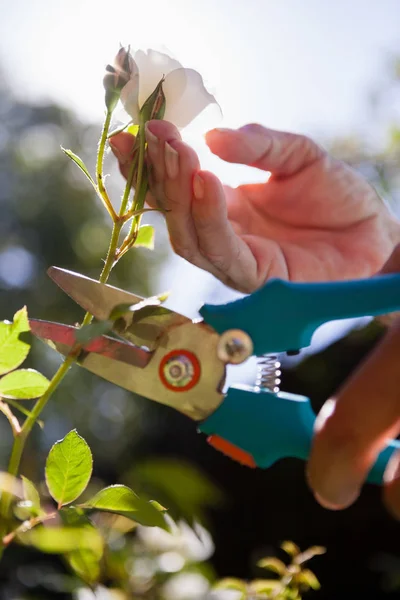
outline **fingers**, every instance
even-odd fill
[[[385,447],[387,440],[398,435],[400,428],[400,370],[399,366],[400,348],[400,322],[398,320],[382,341],[334,399],[328,400],[317,418],[315,437],[308,467],[308,476],[309,482],[319,502],[327,508],[338,509],[348,507],[358,496],[362,485],[381,450]],[[389,495],[389,502],[393,501],[399,491],[398,483],[393,483]]]
[[[400,272],[400,244],[398,244],[395,248],[388,260],[383,267],[381,271],[383,273],[393,273]]]
[[[400,451],[397,451],[392,457],[386,470],[384,481],[385,481],[384,496],[385,503],[389,511],[396,519],[400,520]]]
[[[135,142],[135,138],[131,133],[122,132],[116,135],[109,138],[109,142],[111,149],[116,157],[118,161],[121,173],[126,179],[129,172],[129,167],[133,158],[133,151]]]
[[[195,265],[207,270],[226,283],[243,290],[254,289],[257,267],[255,260],[247,245],[235,234],[228,219],[224,189],[218,178],[209,172],[201,171],[196,153],[181,140],[178,130],[169,123],[162,121],[152,121],[147,124],[146,131],[148,150],[152,173],[151,189],[158,202],[166,211],[166,219],[172,246],[177,254]]]
[[[207,133],[206,140],[211,151],[227,162],[244,164],[268,171],[274,175],[283,177],[293,175],[312,164],[327,154],[313,141],[305,136],[288,133],[265,128],[257,124],[249,124],[237,130],[223,129],[214,129]]]
[[[390,257],[383,267],[380,273],[393,273],[400,272],[400,243],[395,248]],[[400,317],[400,313],[398,312],[381,315],[375,318],[381,323],[386,326],[392,325],[395,320]]]
[[[183,142],[177,129],[170,123],[163,121],[151,121],[146,126],[146,137],[148,145],[148,154],[151,170],[151,189],[160,207],[166,210],[166,221],[172,245],[175,251],[186,260],[195,263],[198,253],[197,237],[191,210],[193,192],[192,185],[194,173],[199,169],[199,162],[196,154],[188,145]]]
[[[257,278],[257,263],[247,244],[237,235],[228,219],[224,188],[218,178],[210,172],[202,171],[195,174],[193,180],[193,193],[192,214],[200,252],[215,269],[219,277],[228,284],[245,291],[253,291]]]

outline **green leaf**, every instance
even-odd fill
[[[126,130],[127,132],[136,137],[139,131],[139,125],[135,124],[129,124]]]
[[[271,592],[275,592],[282,589],[282,583],[278,580],[262,579],[254,580],[250,583],[249,587],[250,594],[258,595],[259,594],[270,594]]]
[[[76,164],[85,175],[88,179],[94,188],[97,190],[97,187],[86,166],[80,157],[71,151],[71,150],[61,147],[61,150]]]
[[[109,318],[110,320],[114,321],[123,316],[127,313],[135,313],[135,317],[138,321],[141,317],[142,318],[149,316],[152,314],[152,310],[148,310],[158,306],[168,298],[169,293],[165,292],[164,293],[154,296],[145,299],[137,303],[133,304],[120,304],[114,307],[110,313]],[[148,309],[147,310],[146,314],[143,313],[144,309]]]
[[[26,358],[29,352],[30,344],[23,340],[21,335],[30,330],[26,307],[24,307],[14,315],[13,323],[6,321],[0,322],[0,376],[18,367]]]
[[[168,507],[169,514],[174,518],[185,518],[190,525],[195,520],[203,520],[204,508],[220,506],[223,501],[223,495],[220,489],[211,481],[205,475],[201,470],[192,464],[172,459],[162,459],[151,459],[144,461],[133,468],[131,474],[131,483],[135,485],[139,484],[141,489],[145,490],[146,494],[158,498],[160,502]]]
[[[80,496],[86,488],[91,476],[93,463],[91,451],[86,441],[74,430],[66,435],[63,439],[55,443],[51,449],[47,458],[45,470],[46,483],[50,493],[57,502],[59,507],[70,503]]]
[[[241,592],[240,600],[245,599],[247,595],[247,585],[246,581],[237,578],[229,577],[230,578],[225,578],[217,582],[213,587],[213,589],[218,590],[229,590]]]
[[[91,549],[84,548],[84,549],[79,550],[66,554],[65,558],[71,568],[76,574],[79,577],[87,584],[92,585],[98,581],[100,577],[100,561],[102,553],[99,555]]]
[[[297,582],[301,583],[302,585],[307,587],[307,589],[310,588],[314,590],[317,590],[321,588],[320,583],[315,575],[312,571],[308,569],[304,569],[296,578]]]
[[[21,542],[34,546],[43,552],[50,553],[64,553],[73,552],[80,549],[88,549],[101,556],[103,548],[103,542],[100,532],[93,527],[37,527],[30,531],[19,535]]]
[[[20,400],[37,398],[42,396],[47,389],[49,384],[49,380],[45,376],[33,369],[20,369],[8,374],[0,379],[0,395],[4,398],[8,398]]]
[[[94,339],[103,335],[107,333],[111,330],[113,326],[113,322],[109,320],[105,320],[90,324],[82,327],[76,331],[75,338],[78,343],[83,345],[88,343]]]
[[[166,522],[163,515],[158,506],[139,498],[135,492],[128,487],[123,485],[113,485],[100,490],[94,497],[84,504],[80,506],[85,509],[109,512],[120,515],[146,526],[157,526],[166,529]]]
[[[6,472],[0,472],[0,494],[5,493],[10,494],[18,498],[23,498],[23,491],[22,487],[21,480],[17,478]]]
[[[321,546],[311,546],[311,547],[296,556],[293,562],[299,565],[309,561],[311,559],[316,556],[325,554],[326,552],[326,548]]]
[[[27,477],[21,476],[22,481],[23,485],[23,492],[24,500],[31,503],[32,509],[38,515],[40,514],[41,510],[40,496],[35,486]]]
[[[262,559],[257,562],[257,564],[260,568],[267,569],[282,576],[286,573],[287,568],[285,564],[280,560],[276,558],[272,557],[268,557]]]
[[[19,502],[14,506],[13,510],[16,517],[20,520],[25,522],[33,517],[39,516],[38,512],[34,506],[30,501],[25,500]]]
[[[296,556],[300,553],[300,549],[294,542],[290,541],[284,541],[280,546],[282,550],[292,557]]]
[[[132,119],[125,124],[118,128],[117,128],[108,134],[107,139],[109,139],[122,132],[125,131],[136,137],[139,130],[139,125],[134,125]]]
[[[144,247],[153,250],[154,248],[155,231],[153,226],[149,225],[142,225],[139,229],[135,242],[135,247]]]

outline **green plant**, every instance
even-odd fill
[[[313,557],[325,553],[326,549],[315,545],[302,552],[298,546],[290,541],[284,541],[280,547],[290,556],[291,560],[288,565],[276,557],[267,557],[259,560],[257,566],[278,575],[273,579],[266,579],[262,578],[249,581],[233,578],[222,579],[214,588],[218,590],[231,590],[237,592],[235,600],[260,600],[264,599],[273,600],[301,600],[303,593],[312,589],[317,591],[320,587],[318,579],[312,571],[304,566]]]

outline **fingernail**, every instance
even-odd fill
[[[154,133],[151,132],[148,126],[148,122],[145,125],[145,133],[146,139],[148,146],[148,152],[152,161],[156,160],[158,156],[159,140]]]
[[[121,164],[125,164],[131,156],[132,155],[128,152],[127,151],[126,146],[121,149],[119,147],[118,142],[113,140],[113,138],[110,138],[109,143],[113,153],[117,159]],[[132,145],[132,150],[130,151],[131,153],[133,149]]]
[[[220,133],[224,134],[227,133],[231,133],[233,130],[229,128],[215,128],[210,131]]]
[[[195,174],[193,181],[193,191],[195,198],[199,199],[199,200],[203,198],[204,196],[204,181],[199,174]]]
[[[166,171],[169,178],[173,179],[177,177],[179,172],[179,156],[177,151],[167,142],[165,142],[165,161]]]
[[[126,161],[126,155],[125,155],[119,151],[119,149],[111,144],[109,145],[112,147],[112,151],[115,156],[119,162],[119,163],[124,164]]]

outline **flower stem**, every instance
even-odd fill
[[[103,167],[104,155],[110,123],[111,121],[112,111],[107,111],[99,143],[96,166],[96,177],[97,187],[99,195],[111,217],[114,222],[117,218],[117,215],[108,196],[104,183],[103,176]]]
[[[15,436],[8,467],[8,473],[13,476],[18,475],[21,460],[27,439],[33,427],[49,400],[64,378],[79,354],[81,349],[80,345],[76,345],[65,359],[51,380],[45,393],[37,401],[31,412],[27,417],[19,433]],[[100,283],[106,283],[117,258],[117,252],[120,233],[125,221],[122,217],[125,211],[136,165],[132,165],[130,176],[121,203],[121,207],[118,216],[112,207],[103,184],[103,178],[102,174],[104,150],[110,123],[111,113],[109,112],[106,117],[99,144],[96,169],[96,174],[98,186],[106,205],[108,200],[113,212],[109,211],[113,218],[113,228],[106,259],[99,279]],[[9,516],[11,501],[11,494],[3,493],[0,500],[0,541],[7,532],[6,521]],[[90,313],[86,313],[80,327],[91,324],[93,317]],[[5,547],[0,546],[0,559]]]

